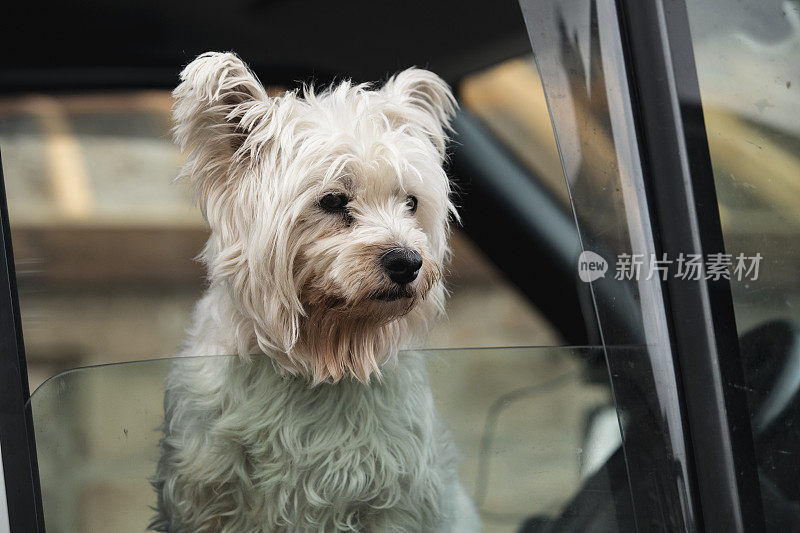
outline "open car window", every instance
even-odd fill
[[[35,392],[29,406],[37,437],[45,524],[52,531],[144,531],[156,498],[151,484],[163,420],[164,376],[182,361],[129,362],[177,353],[205,281],[201,265],[195,259],[207,237],[207,227],[185,184],[173,181],[184,158],[171,139],[170,98],[168,90],[7,95],[0,100],[0,131],[30,383]],[[561,523],[560,529],[581,530],[583,524],[597,522],[615,530],[625,530],[632,522],[619,428],[601,352],[596,348],[529,348],[567,343],[549,317],[455,224],[448,278],[448,317],[428,335],[427,348],[436,403],[462,454],[460,473],[484,520],[484,531],[535,531]],[[462,93],[463,107],[478,112],[473,103],[492,98],[498,89],[487,84]],[[575,329],[584,330],[580,314],[568,317]],[[571,280],[577,277],[569,267],[560,272]],[[502,169],[491,170],[498,177],[505,178]],[[546,276],[536,283],[547,286]]]
[[[77,366],[133,360],[178,351],[193,307],[203,288],[204,272],[196,258],[207,239],[207,227],[185,184],[174,181],[184,157],[172,140],[169,91],[145,91],[56,95],[37,94],[7,97],[0,100],[0,133],[23,320],[31,384],[33,389],[51,374]],[[454,250],[448,283],[451,290],[448,319],[431,333],[426,344],[433,348],[547,345],[564,343],[545,316],[522,296],[456,226],[452,242]]]

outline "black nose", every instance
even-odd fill
[[[422,264],[422,257],[417,251],[409,249],[396,249],[388,252],[382,256],[381,263],[391,280],[398,284],[403,285],[412,282],[417,276]]]

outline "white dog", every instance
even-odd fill
[[[163,448],[155,483],[159,493],[158,514],[151,527],[162,531],[183,532],[361,531],[388,532],[478,531],[478,516],[457,480],[455,450],[436,414],[422,356],[399,350],[415,346],[443,310],[445,293],[440,274],[447,252],[448,218],[455,213],[442,164],[454,99],[446,84],[433,73],[415,68],[402,71],[377,90],[344,82],[317,95],[311,90],[271,98],[248,68],[234,54],[206,53],[187,66],[174,93],[175,135],[183,150],[191,149],[181,174],[195,189],[212,233],[201,256],[208,268],[209,288],[197,306],[183,356],[235,354],[239,356],[176,359],[167,383]]]

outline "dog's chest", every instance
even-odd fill
[[[411,360],[400,364],[385,375],[382,382],[368,385],[348,381],[311,388],[301,380],[285,379],[275,374],[270,366],[228,368],[228,385],[219,391],[230,396],[222,400],[219,419],[214,423],[223,442],[217,443],[223,449],[232,445],[240,451],[231,469],[241,471],[241,483],[250,487],[247,498],[255,521],[293,530],[318,529],[369,529],[387,513],[405,513],[421,529],[435,525],[443,485],[439,428],[422,362]]]

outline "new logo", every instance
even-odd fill
[[[603,257],[591,251],[583,251],[578,258],[578,271],[580,279],[584,282],[590,282],[605,276],[608,269],[608,263]]]

